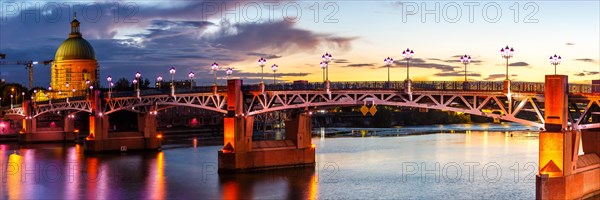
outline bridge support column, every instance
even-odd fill
[[[600,190],[600,160],[596,154],[578,156],[581,133],[577,131],[572,131],[568,126],[568,77],[564,75],[546,75],[545,82],[545,127],[546,131],[540,133],[539,142],[539,172],[536,178],[536,199],[574,199],[583,198]]]
[[[413,100],[412,93],[412,80],[408,79],[407,78],[404,82],[404,92],[409,95],[409,101],[412,101]]]
[[[30,103],[30,100],[25,100],[22,105],[24,112],[25,117],[22,121],[22,130],[19,131],[19,136],[18,140],[24,142],[28,142],[33,140],[33,134],[37,131],[36,128],[36,120],[32,115],[32,107]]]
[[[73,116],[72,118],[70,114],[65,117],[64,118],[64,126],[63,126],[65,141],[73,141],[75,140],[77,136],[75,132],[74,131],[74,121]]]
[[[512,82],[508,79],[505,79],[503,83],[503,93],[506,95],[510,93],[511,83]]]
[[[162,135],[159,135],[156,130],[156,115],[154,111],[151,111],[151,112],[143,114],[138,114],[138,127],[139,131],[143,133],[143,135],[145,142],[145,149],[156,149],[160,148],[161,145]]]
[[[228,80],[228,92],[227,97],[229,116],[224,118],[224,148],[218,152],[218,158],[219,172],[231,172],[296,166],[313,165],[315,161],[315,151],[310,142],[310,116],[303,115],[288,123],[290,127],[286,127],[286,136],[287,140],[269,141],[252,141],[253,124],[254,120],[253,116],[245,116],[243,112],[243,95],[241,89],[242,84],[241,80]]]

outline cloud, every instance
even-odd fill
[[[565,43],[565,45],[570,46],[575,45],[575,43],[574,43],[569,42]]]
[[[583,76],[596,75],[600,74],[600,72],[596,71],[587,71],[583,70],[585,71],[578,73],[572,75],[577,76]]]
[[[348,63],[350,62],[346,59],[333,59],[334,64],[335,63],[338,63],[343,64]]]
[[[579,59],[574,59],[577,61],[592,63],[596,63],[598,61],[593,60],[595,59],[587,58],[581,58]]]
[[[529,64],[525,62],[514,62],[516,63],[511,63],[507,66],[513,66],[518,67],[525,66],[529,66]]]
[[[272,54],[268,54],[260,53],[250,52],[252,53],[248,53],[245,55],[257,57],[261,57],[267,59],[274,59],[283,57],[278,55]]]
[[[351,64],[343,66],[341,67],[357,67],[355,68],[362,67],[370,67],[375,65],[372,63],[358,63],[356,64]]]
[[[460,68],[458,66],[446,65],[444,64],[428,63],[424,60],[419,58],[412,58],[414,59],[410,59],[409,66],[411,67],[431,69],[437,69],[442,71],[443,72],[451,72],[455,70],[456,68]],[[405,67],[406,65],[406,61],[404,60],[396,60],[394,61],[395,65],[391,67]],[[382,66],[379,68],[383,68],[387,66]]]
[[[453,72],[442,72],[434,74],[435,76],[446,77],[464,77],[464,71],[455,71]],[[474,77],[481,77],[481,73],[467,72],[467,76]]]
[[[100,77],[109,76],[130,78],[137,70],[147,76],[168,75],[168,68],[177,67],[176,79],[186,79],[187,72],[194,71],[199,79],[213,79],[210,73],[210,64],[217,62],[223,67],[229,66],[230,63],[256,59],[261,56],[270,59],[281,58],[281,55],[291,56],[317,50],[323,47],[338,51],[352,48],[352,43],[358,37],[346,37],[331,33],[323,33],[302,28],[295,23],[289,23],[280,19],[264,20],[249,23],[243,20],[223,20],[220,12],[228,9],[222,8],[213,13],[202,13],[206,5],[215,1],[175,1],[166,6],[157,6],[152,2],[144,1],[135,3],[139,11],[134,15],[135,22],[123,22],[123,17],[117,24],[112,16],[104,16],[98,21],[93,22],[80,15],[82,6],[76,7],[83,35],[94,47],[99,64]],[[67,11],[63,8],[60,20],[51,22],[43,19],[38,23],[31,18],[23,22],[19,14],[3,18],[0,34],[0,50],[7,55],[7,60],[43,60],[52,59],[58,46],[67,38],[72,17],[68,16]],[[3,68],[1,76],[11,82],[26,83],[27,71],[19,67]],[[47,86],[50,79],[50,67],[41,66],[34,68],[35,86]],[[102,13],[114,13],[114,3],[94,3],[102,9]],[[226,7],[230,8],[243,1],[226,1]],[[219,72],[218,76],[225,77],[224,73]]]
[[[284,21],[269,23],[258,23],[236,24],[231,25],[227,24],[222,24],[221,31],[217,32],[212,42],[224,48],[235,50],[255,50],[268,49],[272,51],[283,52],[303,52],[315,50],[322,45],[331,46],[336,49],[349,49],[353,40],[358,39],[355,37],[343,37],[330,34],[316,33],[308,30],[296,28],[293,23],[289,23]]]
[[[484,80],[489,81],[494,81],[499,79],[503,79],[507,76],[504,74],[491,74],[486,78],[484,78]],[[515,77],[519,75],[516,74],[511,74],[511,77]]]

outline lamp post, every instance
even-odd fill
[[[327,82],[329,81],[328,76],[328,64],[332,59],[332,55],[328,53],[327,53],[322,56],[322,61],[326,63],[325,68],[325,73],[326,78],[325,78]]]
[[[408,47],[406,50],[402,52],[403,57],[406,59],[407,76],[406,80],[410,80],[409,75],[409,60],[413,57],[414,53],[414,51],[409,49]]]
[[[160,75],[158,76],[157,76],[156,80],[158,87],[159,91],[161,89],[162,81],[163,79],[161,75]]]
[[[139,80],[135,79],[133,80],[132,81],[133,85],[134,83],[134,91],[137,91],[137,85],[138,81]]]
[[[226,69],[227,79],[230,79],[231,74],[232,76],[233,71],[234,70],[230,67],[229,67]]]
[[[218,74],[216,74],[219,68],[219,66],[215,61],[211,66],[211,70],[213,71],[214,79],[213,85],[217,86],[215,85],[218,85],[216,83],[217,77],[216,75]]]
[[[109,87],[109,98],[111,96],[112,90],[112,77],[110,76],[108,76],[107,79]]]
[[[13,108],[13,99],[14,95],[12,93],[10,96],[10,102],[11,100],[10,107],[12,110]]]
[[[22,94],[22,104],[24,102],[25,92],[20,93]]]
[[[464,65],[465,69],[464,78],[464,82],[467,82],[467,66],[471,61],[471,57],[465,54],[465,55],[460,57],[460,62]]]
[[[171,96],[173,96],[174,98],[175,94],[175,90],[174,79],[174,75],[176,71],[177,70],[173,67],[171,67],[169,71],[169,72],[171,76]]]
[[[266,59],[265,59],[261,57],[258,61],[258,64],[261,68],[261,83],[263,83],[264,77],[264,73],[263,69],[266,63]]]
[[[48,88],[49,97],[48,95],[49,103],[50,104],[51,104],[52,94],[51,96],[52,88],[50,85]]]
[[[384,59],[384,62],[387,67],[388,83],[389,85],[390,79],[390,66],[393,65],[393,61],[394,61],[392,58],[388,57]]]
[[[70,83],[66,82],[65,87],[66,93],[68,93],[69,84]],[[66,102],[69,103],[69,95],[67,94],[66,98]],[[71,96],[75,95],[73,93],[72,92]]]
[[[141,73],[140,72],[136,72],[135,77],[137,81],[137,82],[141,84],[140,77],[141,77]],[[140,90],[140,86],[138,84],[136,90],[140,91],[138,90]]]
[[[506,59],[506,80],[509,80],[508,71],[508,60],[513,57],[514,51],[515,50],[511,47],[506,46],[505,48],[501,48],[500,53],[503,58]]]
[[[87,87],[90,85],[90,81],[88,80],[85,81],[86,85],[86,89],[87,91]],[[91,95],[91,90],[89,92]]]
[[[325,77],[326,79],[325,74],[325,69],[327,68],[328,64],[327,62],[320,62],[320,64],[319,64],[321,68],[323,71],[323,82],[325,82]]]
[[[553,56],[550,56],[549,60],[552,65],[554,65],[555,72],[555,76],[557,74],[556,71],[556,66],[560,64],[562,59],[561,56],[557,56],[555,53]]]
[[[274,83],[272,84],[276,84],[275,73],[278,69],[278,65],[274,64],[271,66],[271,68],[273,72],[273,79]]]
[[[193,83],[192,85],[194,77],[195,76],[193,72],[190,71],[188,75],[188,76],[190,79],[190,89],[193,89]]]

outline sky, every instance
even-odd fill
[[[144,77],[153,81],[159,74],[168,79],[170,66],[177,68],[176,79],[187,79],[188,72],[195,72],[197,85],[211,85],[214,78],[209,66],[215,61],[221,68],[216,74],[221,84],[226,80],[225,67],[234,68],[232,78],[241,78],[246,83],[257,83],[261,77],[261,70],[256,61],[261,57],[267,58],[264,77],[271,82],[274,75],[277,81],[307,80],[313,82],[322,82],[321,56],[327,52],[334,56],[329,66],[329,80],[334,81],[387,81],[387,71],[383,59],[391,56],[397,63],[390,69],[392,82],[406,80],[406,64],[401,52],[408,48],[416,52],[410,62],[410,78],[415,81],[464,81],[464,66],[457,60],[465,53],[474,59],[466,68],[469,81],[502,81],[505,75],[505,61],[498,51],[507,45],[515,49],[514,57],[509,60],[510,79],[516,81],[543,82],[545,74],[554,74],[554,67],[547,59],[555,53],[563,58],[556,72],[569,75],[569,81],[575,83],[590,83],[592,79],[600,79],[600,4],[598,0],[580,1],[385,1],[368,0],[334,1],[205,1],[201,0],[189,1],[67,1],[12,1],[0,0],[0,52],[8,55],[5,61],[24,60],[40,61],[53,59],[56,49],[67,38],[74,11],[81,24],[81,33],[94,47],[99,65],[101,84],[106,85],[105,76],[131,79],[138,70]],[[1,78],[9,82],[27,83],[27,71],[21,66],[0,66]],[[34,86],[49,86],[51,67],[36,64]],[[274,63],[280,67],[273,74],[270,67]]]

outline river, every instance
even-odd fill
[[[0,166],[2,182],[0,186],[0,199],[165,199],[234,199],[238,198],[277,199],[372,199],[376,198],[397,199],[415,198],[426,199],[475,199],[490,198],[513,199],[535,199],[535,175],[538,170],[538,133],[534,131],[508,129],[504,130],[480,131],[470,130],[471,125],[460,125],[458,130],[433,126],[437,133],[414,135],[381,137],[372,135],[356,137],[317,136],[312,139],[316,149],[317,165],[313,168],[300,168],[273,170],[261,172],[221,175],[217,174],[217,152],[222,146],[200,146],[191,139],[164,145],[161,152],[132,152],[113,154],[83,155],[83,146],[72,144],[32,144],[21,146],[14,143],[0,145]]]

